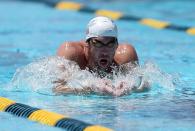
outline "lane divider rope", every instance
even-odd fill
[[[139,23],[144,25],[149,26],[156,29],[166,29],[178,31],[182,31],[185,32],[190,35],[195,35],[195,27],[181,26],[172,24],[168,22],[158,20],[149,18],[140,18],[135,16],[127,15],[126,15],[121,12],[113,11],[109,10],[95,9],[92,8],[87,6],[80,3],[74,2],[63,1],[55,4],[53,4],[56,9],[61,10],[71,10],[81,12],[94,14],[98,15],[105,16],[112,18],[114,20],[132,21],[135,21]]]
[[[44,110],[37,108],[32,107],[24,104],[18,103],[15,102],[15,101],[2,97],[0,97],[0,111],[9,113],[16,116],[26,118],[32,121],[34,121],[50,126],[62,128],[68,131],[114,131],[110,129],[99,125],[95,125],[91,124],[78,120],[70,118],[67,116],[45,110]]]

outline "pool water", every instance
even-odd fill
[[[89,123],[102,125],[118,131],[143,131],[147,130],[156,131],[166,130],[175,131],[184,131],[195,130],[194,119],[195,121],[195,73],[195,52],[195,37],[182,32],[167,30],[157,30],[140,24],[136,22],[116,21],[119,31],[119,41],[131,43],[135,48],[139,57],[140,65],[144,65],[148,61],[152,61],[163,72],[175,76],[179,76],[179,81],[176,81],[175,89],[171,91],[169,87],[164,88],[162,84],[156,83],[153,84],[150,91],[141,93],[133,93],[129,95],[121,97],[115,97],[95,95],[75,95],[55,96],[37,92],[33,90],[7,90],[5,89],[12,79],[14,74],[18,68],[24,67],[32,62],[36,59],[54,56],[59,45],[65,41],[75,41],[85,38],[85,30],[87,22],[95,16],[92,14],[87,14],[70,11],[60,11],[37,2],[9,1],[0,1],[0,95],[18,102],[32,106],[66,115]],[[140,1],[131,0],[117,1],[112,0],[106,1],[84,1],[77,1],[83,3],[93,8],[97,8],[110,9],[145,18],[153,18],[173,23],[178,25],[191,26],[195,26],[194,4],[194,0],[176,0],[166,1],[162,0],[158,1],[150,0]],[[0,124],[1,131],[8,131],[16,129],[32,131],[37,130],[57,131],[62,129],[50,127],[29,121],[22,118],[18,118],[4,112],[0,112],[0,120],[4,122]],[[23,89],[26,87],[19,87]]]

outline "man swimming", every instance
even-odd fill
[[[69,60],[74,61],[78,64],[81,69],[89,69],[89,71],[96,73],[100,77],[102,78],[102,82],[104,82],[106,86],[105,87],[100,89],[102,93],[107,94],[115,95],[117,96],[124,95],[125,90],[123,87],[124,82],[123,84],[122,82],[118,87],[112,88],[114,87],[108,86],[108,81],[104,81],[105,74],[112,74],[114,70],[118,69],[119,66],[130,62],[134,63],[138,63],[138,57],[136,52],[133,46],[129,44],[119,44],[118,41],[117,31],[117,27],[114,22],[110,19],[106,17],[100,16],[93,18],[88,24],[86,34],[86,39],[85,41],[73,42],[67,42],[61,45],[57,51],[57,55],[64,58]],[[71,93],[86,92],[90,92],[91,90],[90,88],[78,89],[72,89],[61,85],[55,88],[54,87],[54,92],[61,93]],[[62,81],[61,81],[61,83],[66,83]]]

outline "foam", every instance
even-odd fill
[[[32,91],[39,92],[47,94],[52,94],[52,88],[58,85],[60,83],[52,83],[55,81],[60,79],[61,80],[66,81],[66,85],[71,88],[82,88],[89,87],[97,93],[100,88],[104,88],[106,83],[110,86],[115,87],[119,86],[121,82],[125,82],[124,83],[125,88],[129,89],[136,85],[137,88],[141,84],[140,77],[149,83],[151,89],[153,84],[157,84],[162,87],[169,90],[175,90],[174,80],[177,78],[175,76],[168,73],[163,72],[154,62],[149,61],[140,66],[139,65],[135,66],[131,63],[128,63],[122,66],[126,68],[125,74],[121,71],[113,73],[113,79],[106,78],[102,79],[98,77],[93,73],[91,73],[87,70],[80,70],[79,66],[74,62],[58,57],[54,56],[50,57],[47,57],[38,59],[27,65],[23,67],[18,69],[14,75],[12,80],[6,88],[9,90]],[[100,87],[98,88],[95,87]]]

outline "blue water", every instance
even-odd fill
[[[150,91],[142,93],[135,93],[126,96],[115,98],[107,96],[89,95],[82,95],[78,96],[74,95],[61,96],[43,95],[33,91],[13,91],[4,89],[11,80],[16,70],[30,63],[37,58],[46,57],[55,55],[57,47],[65,41],[73,41],[85,38],[85,30],[87,22],[95,15],[91,14],[86,14],[70,11],[60,11],[49,7],[43,4],[31,2],[7,1],[0,0],[0,5],[0,96],[6,97],[15,101],[35,107],[41,108],[52,111],[94,124],[99,124],[113,129],[119,131],[127,131],[131,130],[138,131],[159,131],[163,130],[172,131],[184,131],[195,130],[194,120],[195,122],[195,73],[195,52],[195,37],[182,32],[167,30],[158,30],[133,22],[117,21],[119,32],[119,41],[124,42],[130,42],[135,47],[139,57],[140,64],[143,65],[145,61],[151,60],[164,72],[171,74],[175,74],[179,75],[180,80],[173,91],[162,87],[158,83],[153,85]],[[127,14],[141,17],[154,18],[180,25],[195,26],[195,22],[194,7],[195,1],[191,0],[181,1],[183,0],[159,1],[149,0],[141,1],[133,0],[115,1],[111,0],[107,1],[80,1],[94,8],[100,8],[118,10]],[[20,118],[14,117],[9,114],[0,112],[0,120],[3,121],[0,125],[0,130],[7,131],[16,129],[32,131],[37,130],[57,131],[61,129],[46,126],[39,124]]]

